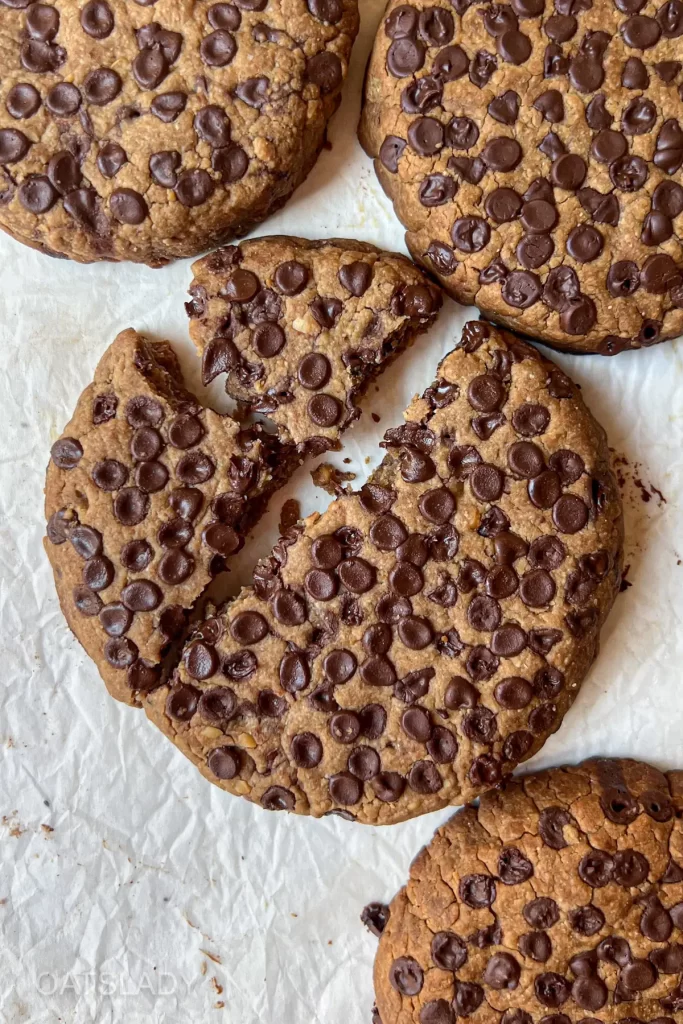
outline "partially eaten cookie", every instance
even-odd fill
[[[183,635],[188,612],[229,557],[243,545],[245,535],[264,509],[268,498],[300,461],[293,446],[283,445],[257,425],[243,429],[237,421],[204,408],[184,387],[176,356],[168,343],[150,341],[128,329],[107,349],[62,436],[53,444],[46,482],[47,553],[53,568],[61,607],[72,630],[97,665],[111,695],[130,704],[161,681],[161,663],[171,643]]]
[[[552,363],[508,333],[476,321],[465,326],[462,344],[442,361],[434,384],[406,410],[405,423],[385,434],[386,458],[359,492],[344,496],[288,531],[254,573],[254,585],[202,623],[190,639],[171,680],[143,696],[146,713],[211,782],[267,807],[314,815],[340,813],[366,823],[391,823],[479,796],[533,754],[560,725],[598,649],[599,631],[621,585],[622,510],[604,433],[585,406],[577,387]]]
[[[310,241],[295,237],[271,236],[220,249],[195,263],[188,307],[190,333],[201,354],[204,384],[226,373],[226,391],[252,412],[266,414],[279,426],[280,438],[314,454],[339,447],[340,433],[360,414],[355,402],[387,363],[432,324],[442,304],[441,292],[420,269],[401,255],[384,252],[369,244],[350,240]]]

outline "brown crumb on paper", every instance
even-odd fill
[[[217,978],[214,976],[211,977],[211,983],[217,995],[221,995],[223,992],[223,986],[219,983]]]
[[[346,472],[341,470],[329,463],[322,463],[311,471],[311,477],[315,485],[324,490],[333,497],[338,497],[343,494],[350,493],[351,489],[342,485],[346,482],[352,481],[356,479],[356,474],[351,472]]]
[[[17,816],[18,812],[14,809],[9,816],[3,816],[1,820],[2,825],[7,828],[10,836],[14,838],[20,838],[26,831],[19,822]]]
[[[612,451],[615,474],[625,502],[640,501],[647,504],[656,498],[657,506],[667,505],[667,500],[661,490],[649,481],[645,482],[646,476],[642,463],[637,461],[632,463],[626,456],[618,454]]]
[[[215,963],[222,965],[222,961],[219,956],[208,951],[202,948],[200,951],[202,954]]]

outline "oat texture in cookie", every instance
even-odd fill
[[[383,252],[368,244],[346,240],[309,241],[290,237],[265,237],[220,249],[199,261],[193,266],[192,300],[187,304],[192,338],[202,354],[204,384],[225,372],[227,392],[254,413],[265,413],[279,426],[281,438],[298,445],[300,450],[318,454],[330,448],[339,448],[339,433],[360,414],[354,401],[388,362],[433,322],[441,305],[441,293],[418,268],[403,256]]]
[[[123,332],[105,353],[62,436],[53,444],[46,482],[47,551],[54,573],[61,607],[72,630],[97,665],[112,696],[136,704],[141,693],[159,684],[161,664],[172,643],[184,634],[186,614],[214,576],[225,568],[225,560],[243,546],[244,535],[263,510],[269,495],[300,461],[292,446],[285,446],[256,426],[243,429],[235,420],[204,408],[184,389],[177,359],[167,342],[150,342],[131,330]]]
[[[374,973],[377,1008],[382,1024],[452,1024],[463,1018],[475,1024],[644,1024],[681,1024],[683,1012],[683,771],[662,772],[636,761],[595,759],[579,765],[523,776],[484,796],[479,806],[463,809],[441,828],[413,863],[408,884],[393,900],[379,946]]]
[[[496,784],[559,727],[597,651],[599,631],[620,584],[622,536],[621,508],[604,435],[566,375],[526,344],[480,321],[466,325],[462,344],[443,361],[434,384],[408,408],[403,425],[386,432],[386,458],[359,492],[344,496],[286,533],[254,574],[254,583],[190,637],[175,675],[143,700],[149,716],[213,783],[271,809],[284,809],[319,816],[333,811],[366,823],[390,823],[472,798]]]
[[[404,226],[410,252],[434,271],[458,301],[477,304],[486,316],[563,349],[611,354],[674,337],[683,331],[683,8],[681,0],[533,0],[486,3],[475,0],[391,0],[379,28],[368,72],[360,137]]]
[[[231,4],[199,0],[55,0],[51,3],[0,0],[0,48],[3,74],[0,89],[0,226],[20,241],[42,251],[82,261],[131,260],[158,266],[178,257],[190,256],[245,232],[283,204],[311,170],[324,141],[327,122],[338,105],[358,22],[357,0],[235,0]]]

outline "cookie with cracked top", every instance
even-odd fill
[[[32,3],[27,0],[0,0],[0,49],[4,55],[0,93],[0,227],[21,242],[52,255],[81,261],[126,260],[160,266],[172,259],[194,255],[244,233],[282,206],[310,171],[322,147],[328,122],[338,105],[359,20],[357,0],[237,0],[215,3],[187,0],[66,0]]]
[[[480,321],[465,326],[462,344],[441,363],[435,383],[408,407],[404,424],[385,433],[386,458],[358,493],[346,495],[287,532],[255,571],[253,584],[211,618],[212,640],[199,633],[189,640],[173,678],[143,698],[147,714],[211,782],[269,808],[320,816],[335,812],[364,823],[391,823],[472,798],[496,784],[559,727],[597,651],[599,631],[621,583],[622,512],[604,435],[566,375],[527,344]]]
[[[395,355],[413,342],[416,333],[429,328],[442,304],[442,294],[418,267],[401,255],[384,252],[369,244],[350,240],[310,241],[295,237],[275,236],[254,239],[213,252],[193,265],[192,300],[187,304],[191,335],[202,356],[204,384],[225,372],[227,392],[252,412],[265,413],[277,423],[282,437],[315,454],[339,446],[339,435],[359,414],[355,400]]]
[[[467,806],[441,828],[412,864],[409,883],[397,894],[385,915],[374,971],[377,1006],[382,1023],[451,1024],[463,1018],[475,1024],[610,1024],[614,1022],[680,1024],[683,1015],[683,771],[664,772],[632,760],[593,759],[574,767],[558,768],[512,779],[483,797],[478,807]]]
[[[264,509],[268,497],[301,461],[292,446],[284,445],[258,427],[243,428],[237,421],[202,407],[184,387],[176,357],[168,342],[151,342],[130,329],[121,333],[104,354],[61,437],[53,444],[46,482],[47,553],[53,569],[61,608],[74,634],[96,663],[111,695],[128,703],[139,703],[141,693],[159,684],[164,656],[185,631],[187,615],[214,575],[223,570],[227,559],[242,547],[245,535]]]
[[[683,53],[683,2],[675,0],[644,6],[643,0],[519,0],[493,3],[465,0],[391,0],[381,21],[367,75],[360,138],[406,230],[407,246],[461,303],[475,303],[488,317],[561,349],[610,355],[675,337],[683,331]]]

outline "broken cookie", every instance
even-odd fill
[[[418,268],[403,256],[382,251],[368,244],[349,240],[309,241],[294,237],[277,236],[254,239],[219,250],[195,263],[188,313],[191,319],[190,333],[202,356],[204,384],[225,373],[227,392],[253,412],[266,414],[280,427],[280,437],[315,455],[339,446],[339,435],[359,414],[355,401],[388,362],[433,323],[443,300],[440,292]]]
[[[340,497],[324,512],[290,528],[254,574],[254,584],[196,629],[171,680],[143,696],[147,714],[213,783],[271,809],[284,809],[317,816],[334,812],[364,823],[391,823],[472,798],[495,785],[560,726],[597,651],[600,628],[615,598],[621,580],[622,512],[604,435],[568,377],[531,347],[480,321],[465,326],[462,344],[441,363],[436,381],[405,413],[406,422],[384,435],[388,455],[359,492]]]
[[[71,420],[52,448],[46,483],[47,553],[53,568],[61,607],[73,632],[96,663],[112,696],[128,703],[138,703],[141,693],[159,684],[161,663],[172,642],[183,635],[187,614],[229,556],[241,548],[246,534],[265,508],[269,494],[281,484],[300,461],[293,447],[284,445],[257,426],[242,428],[237,421],[202,407],[184,387],[176,356],[167,342],[151,342],[130,329],[119,335],[100,360],[92,383],[83,391]]]

